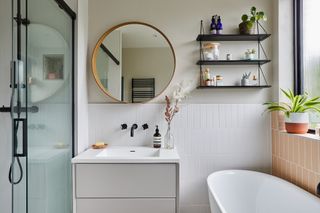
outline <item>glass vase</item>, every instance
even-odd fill
[[[168,124],[167,131],[164,138],[164,148],[167,149],[174,149],[174,137],[171,130],[171,126],[169,122]]]

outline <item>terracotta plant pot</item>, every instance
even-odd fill
[[[289,117],[285,117],[285,126],[286,130],[288,133],[297,134],[304,134],[308,132],[309,126],[309,117],[308,113],[290,113],[290,115]]]

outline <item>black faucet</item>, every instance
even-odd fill
[[[131,127],[131,129],[130,136],[133,137],[134,137],[134,130],[138,128],[138,125],[137,124],[133,124]]]

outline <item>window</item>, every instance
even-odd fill
[[[294,0],[294,4],[295,38],[295,93],[300,94],[306,91],[312,97],[316,96],[320,96],[320,29],[318,19],[318,14],[320,10],[320,0]],[[315,126],[316,123],[320,123],[320,116],[316,115],[315,113],[311,113],[311,128]]]

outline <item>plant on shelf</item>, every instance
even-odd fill
[[[247,49],[247,51],[245,53],[245,59],[248,60],[254,60],[255,58],[256,50],[254,49]]]
[[[250,84],[250,80],[249,80],[251,73],[252,72],[248,73],[244,73],[241,80],[241,86],[249,86]]]
[[[255,29],[256,23],[257,22],[260,20],[266,21],[268,19],[263,11],[257,11],[256,7],[253,6],[250,11],[250,15],[246,14],[243,14],[241,18],[242,20],[242,21],[239,25],[239,33],[242,34],[253,34],[255,33]]]
[[[268,102],[263,105],[267,105],[267,111],[271,112],[275,111],[279,111],[285,113],[285,127],[288,133],[303,134],[307,133],[309,126],[309,117],[308,112],[314,111],[312,112],[320,113],[320,97],[312,97],[311,99],[306,91],[303,95],[294,95],[291,89],[286,91],[282,89],[281,90],[284,95],[289,101],[289,103],[281,102]]]

